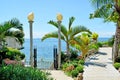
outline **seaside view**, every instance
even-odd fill
[[[38,38],[34,39],[33,40],[33,44],[34,46],[32,47],[37,48],[37,60],[39,60],[43,58],[45,60],[49,60],[53,61],[53,49],[54,47],[58,47],[58,39],[46,39],[45,41],[41,41],[41,39]],[[24,53],[25,53],[26,58],[25,56],[25,58],[28,62],[30,58],[30,39],[25,39],[25,43],[23,45],[24,49],[20,50]],[[63,51],[67,50],[66,49],[66,44],[63,40],[61,43],[62,52]],[[98,41],[102,42],[107,41],[110,39],[108,38],[98,38]]]
[[[1,9],[0,22],[0,80],[120,80],[120,0],[62,0],[34,0],[36,1],[30,0],[1,0],[0,11]]]

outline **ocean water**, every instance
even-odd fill
[[[42,39],[36,38],[38,39],[33,39],[33,47],[36,48],[37,48],[37,59],[38,61],[42,59],[46,60],[53,61],[53,49],[54,47],[58,47],[58,39],[47,39],[43,41],[40,40]],[[30,55],[30,39],[25,39],[25,42],[23,46],[25,48],[21,50],[26,56],[25,60],[26,59],[28,61],[29,61]],[[61,40],[61,50],[64,51],[66,50],[66,43],[65,42]],[[106,41],[110,38],[99,38],[98,41]]]

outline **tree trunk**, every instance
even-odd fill
[[[113,55],[112,59],[113,57],[113,62],[115,62],[115,60],[119,53],[119,49],[120,39],[120,27],[118,22],[117,25],[116,30],[114,43],[112,51],[112,57]]]
[[[70,51],[69,44],[70,43],[66,42],[67,46],[66,45],[67,52],[66,52],[69,59],[70,59],[71,55]]]

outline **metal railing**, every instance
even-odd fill
[[[53,64],[53,61],[49,60],[50,59],[45,59],[41,58],[41,59],[37,61],[37,68],[40,69],[51,69]],[[25,60],[25,66],[31,66],[29,64],[29,60]]]

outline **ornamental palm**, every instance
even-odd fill
[[[88,34],[82,33],[81,35],[76,37],[72,40],[70,41],[71,45],[80,51],[81,51],[81,57],[84,61],[85,59],[87,54],[90,49],[91,44],[90,40],[90,36],[89,38]]]
[[[11,33],[13,32],[9,30],[12,28],[15,28],[21,30],[23,30],[21,26],[19,25],[21,25],[18,19],[14,18],[10,20],[5,22],[2,24],[0,24],[0,44],[1,48],[3,44],[4,45],[3,43],[6,36],[15,36]],[[18,38],[17,36],[16,38]]]
[[[113,47],[113,51],[112,51],[114,55],[113,58],[114,61],[115,59],[118,55],[119,51],[120,36],[120,0],[92,0],[93,5],[98,8],[96,10],[93,14],[90,14],[90,18],[103,18],[105,22],[107,21],[111,21],[115,23],[116,23],[116,28],[115,39]]]
[[[70,48],[68,47],[70,47],[69,43],[70,45],[70,40],[71,40],[78,34],[85,31],[91,33],[89,30],[90,29],[85,28],[87,27],[82,26],[78,26],[72,27],[72,23],[74,22],[75,18],[74,17],[70,17],[69,20],[68,30],[64,25],[61,25],[61,39],[65,41],[66,43],[66,48],[67,46],[66,50],[67,48],[66,52],[67,50],[67,54],[70,54]],[[42,41],[48,38],[58,38],[58,32],[56,31],[54,32],[52,32],[47,34],[42,37]],[[47,22],[52,25],[57,28],[58,28],[58,26],[57,22],[51,21]]]

